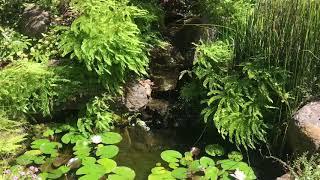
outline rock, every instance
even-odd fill
[[[291,173],[289,173],[282,175],[282,176],[277,178],[276,180],[294,180],[294,178],[289,174]]]
[[[148,109],[154,112],[157,112],[159,115],[164,116],[166,115],[169,109],[169,102],[164,100],[156,99],[152,99],[147,105],[147,109]]]
[[[126,87],[125,95],[124,99],[124,103],[128,110],[131,111],[135,112],[145,108],[151,99],[151,93],[152,91],[151,86],[154,84],[148,79],[146,80],[142,80],[135,82],[129,83]]]
[[[48,29],[50,22],[50,16],[48,12],[41,9],[40,7],[33,4],[29,4],[24,10],[22,17],[21,24],[20,22],[22,33],[23,33],[31,37],[41,37],[43,32],[44,34]]]
[[[304,106],[299,110],[297,111],[293,117],[293,119],[289,126],[288,135],[288,137],[289,143],[294,152],[299,153],[300,153],[308,151],[310,153],[314,152],[319,150],[320,146],[320,102],[311,102]]]
[[[166,47],[162,48],[156,48],[151,51],[151,57],[152,57],[150,65],[151,78],[154,82],[155,86],[152,88],[156,91],[164,92],[165,91],[170,91],[175,89],[179,78],[180,72],[181,71],[187,68],[184,59],[180,53],[170,44],[169,43]]]

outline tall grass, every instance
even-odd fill
[[[236,46],[235,51],[236,57],[234,63],[236,65],[246,62],[251,62],[256,61],[267,70],[274,67],[280,68],[286,71],[288,77],[283,84],[283,88],[290,93],[291,97],[288,106],[278,105],[281,111],[290,116],[293,110],[299,106],[301,102],[309,98],[319,92],[318,90],[320,74],[320,1],[314,0],[260,0],[257,5],[253,13],[249,18],[248,23],[244,29],[238,29],[238,32],[244,32],[239,34],[235,38],[235,42]],[[277,123],[285,124],[282,119]],[[280,129],[276,126],[275,131]]]

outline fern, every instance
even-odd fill
[[[87,135],[100,132],[109,131],[113,128],[113,124],[116,119],[117,119],[117,115],[110,110],[110,106],[109,103],[113,101],[112,100],[111,96],[107,95],[108,94],[104,94],[100,97],[94,97],[92,101],[87,104],[83,114],[81,118],[78,119],[77,124],[79,130],[82,134]]]
[[[134,6],[127,6],[128,2],[123,0],[119,1],[109,0],[93,0],[89,1],[81,0],[73,0],[72,3],[74,8],[80,11],[82,15],[73,22],[70,28],[67,28],[65,32],[61,37],[61,41],[60,48],[64,51],[63,55],[71,54],[71,58],[76,57],[81,63],[85,64],[88,70],[96,72],[107,89],[113,92],[119,92],[120,86],[125,80],[126,75],[133,72],[138,75],[146,74],[146,68],[148,64],[148,59],[144,51],[145,47],[140,38],[140,30],[134,22],[134,18],[145,16],[147,15],[147,11],[141,10]]]
[[[94,93],[99,90],[98,82],[96,81],[96,77],[83,72],[83,68],[79,66],[66,66],[48,67],[47,65],[39,63],[23,61],[19,61],[11,64],[2,70],[0,72],[0,112],[5,112],[7,117],[14,119],[23,116],[27,113],[30,114],[37,113],[45,116],[50,115],[53,110],[53,108],[58,106],[65,102],[69,99],[77,96],[81,94],[83,96],[89,93]]]
[[[272,68],[266,69],[262,67],[255,62],[245,63],[235,66],[233,60],[233,53],[232,46],[227,42],[217,41],[219,42],[199,45],[197,51],[197,59],[194,71],[198,78],[203,81],[203,85],[208,91],[207,95],[208,99],[204,100],[207,106],[202,112],[205,121],[213,120],[215,125],[223,138],[229,137],[229,140],[237,145],[242,145],[246,148],[255,148],[255,144],[266,141],[266,131],[268,126],[264,120],[263,112],[270,108],[274,97],[278,97],[287,103],[288,95],[282,90],[282,81],[284,72],[276,68]],[[241,69],[241,71],[235,71],[236,68]]]

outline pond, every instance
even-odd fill
[[[135,170],[137,180],[146,180],[150,172],[151,168],[155,166],[157,162],[161,162],[160,154],[163,150],[170,149],[174,149],[183,152],[189,151],[191,147],[195,146],[203,149],[206,144],[218,143],[226,147],[227,151],[235,150],[233,146],[225,141],[222,140],[219,135],[214,133],[214,129],[203,127],[192,128],[188,127],[173,129],[154,129],[150,131],[144,131],[137,127],[129,127],[122,129],[118,129],[123,138],[122,142],[118,145],[121,150],[116,158],[117,163],[131,168]],[[266,158],[256,152],[243,153],[245,156],[249,154],[248,158],[256,173],[258,179],[267,180],[275,179],[283,174],[282,169],[279,163]]]

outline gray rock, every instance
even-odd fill
[[[290,122],[288,133],[288,137],[289,143],[294,152],[299,153],[305,152],[307,151],[311,153],[319,150],[320,144],[320,102],[311,102],[301,108],[301,109],[296,112],[291,123]]]
[[[151,94],[152,90],[151,87],[153,83],[149,80],[139,80],[141,81],[133,82],[129,83],[126,87],[125,95],[124,99],[124,103],[130,112],[131,111],[135,112],[145,108],[151,99]]]
[[[22,19],[20,23],[22,33],[31,37],[41,37],[43,32],[44,33],[47,32],[48,28],[50,24],[50,16],[48,12],[43,10],[38,6],[31,4],[29,4],[24,10],[23,14],[22,15]]]
[[[294,180],[294,178],[289,174],[291,173],[289,173],[282,175],[282,176],[277,178],[276,180]]]

